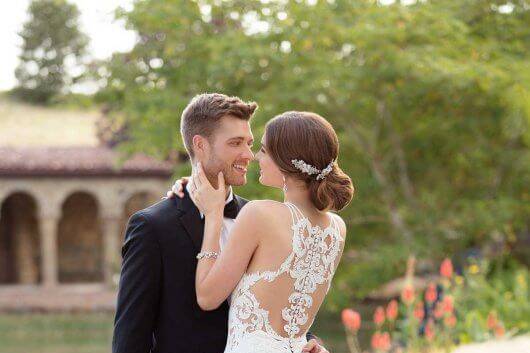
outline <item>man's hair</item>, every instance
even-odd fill
[[[209,138],[218,126],[220,119],[224,116],[230,116],[248,121],[252,116],[258,106],[255,102],[244,103],[239,97],[230,97],[226,95],[217,93],[206,93],[195,96],[183,111],[181,118],[181,134],[190,158],[194,158],[193,143],[193,136],[200,135]]]

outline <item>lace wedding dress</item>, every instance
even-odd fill
[[[337,266],[336,261],[341,252],[343,240],[334,216],[330,216],[331,220],[329,226],[323,229],[318,226],[312,226],[308,219],[294,204],[285,203],[291,212],[292,220],[292,249],[283,262],[276,270],[259,271],[245,273],[232,294],[229,315],[228,341],[224,353],[300,353],[306,342],[305,334],[311,325],[322,302],[328,291]]]

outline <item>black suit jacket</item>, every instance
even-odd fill
[[[135,213],[129,220],[122,249],[123,260],[120,279],[112,345],[112,353],[145,353],[149,352],[170,353],[222,353],[225,347],[228,329],[228,304],[226,300],[217,310],[203,312],[197,304],[195,288],[195,275],[197,263],[196,254],[201,250],[204,226],[198,210],[186,193],[184,198],[166,199]],[[234,194],[240,210],[248,201]]]

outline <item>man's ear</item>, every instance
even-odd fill
[[[199,157],[199,160],[203,160],[202,159],[206,153],[207,146],[208,142],[203,136],[199,135],[194,135],[192,141],[194,152],[197,157]]]

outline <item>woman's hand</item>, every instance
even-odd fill
[[[184,189],[188,183],[190,178],[191,177],[182,177],[179,179],[177,179],[171,189],[167,192],[166,197],[170,199],[175,197],[176,196],[180,197],[178,198],[183,198],[184,196]]]
[[[226,195],[226,189],[224,177],[221,171],[218,175],[218,188],[216,189],[211,185],[204,172],[201,164],[199,161],[190,181],[190,195],[195,204],[201,212],[206,216],[210,215],[223,217]]]

